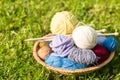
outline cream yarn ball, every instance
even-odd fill
[[[91,27],[87,25],[83,26],[80,26],[75,28],[72,33],[72,37],[77,47],[84,49],[92,49],[94,46],[95,48],[95,46],[97,43],[97,34],[95,30]]]
[[[78,21],[76,17],[71,13],[67,11],[63,11],[61,12],[57,12],[53,17],[50,25],[50,29],[53,34],[71,34],[74,29],[78,23]]]

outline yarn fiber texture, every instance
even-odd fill
[[[73,61],[77,62],[81,64],[92,64],[96,62],[97,62],[98,58],[92,50],[82,49],[75,48],[75,50],[74,48],[68,56],[68,58],[72,60]]]
[[[49,64],[51,66],[58,68],[60,68],[62,65],[63,64],[61,60],[61,57],[57,56],[48,55],[45,60],[45,63]],[[52,52],[51,54],[53,54]]]
[[[55,35],[57,36],[53,37],[52,42],[49,44],[53,51],[54,52],[56,53],[52,55],[57,56],[65,57],[68,56],[68,55],[71,51],[74,46],[75,46],[74,43],[74,42],[70,37],[62,35]]]
[[[103,42],[103,46],[104,46],[109,50],[107,51],[113,52],[111,51],[115,51],[115,49],[116,49],[118,45],[118,41],[113,37],[111,37],[113,36],[109,37]]]
[[[106,37],[102,36],[98,36],[97,39],[97,43],[103,45],[103,43],[106,39]]]
[[[84,26],[80,26],[75,28],[72,33],[72,37],[77,47],[81,48],[82,49],[92,49],[97,43],[97,34],[95,30],[93,28],[86,25]]]
[[[63,11],[61,12],[57,12],[53,17],[51,21],[50,28],[51,32],[54,34],[71,34],[74,29],[78,23],[78,21],[76,17],[71,13],[67,11]]]
[[[54,67],[59,68],[67,69],[68,70],[72,70],[84,68],[89,67],[89,65],[81,64],[79,64],[70,60],[70,59],[58,56],[48,55],[50,56],[47,56],[45,61],[46,63],[47,64]],[[52,52],[51,54],[53,54]],[[54,54],[55,54],[55,53],[54,52]]]
[[[98,62],[99,64],[103,62],[109,57],[109,53],[107,49],[103,46],[99,44],[98,44],[92,49],[93,51],[96,55],[97,56],[99,57]]]
[[[50,54],[52,52],[51,48],[47,45],[45,45],[41,47],[38,51],[38,56],[43,60],[45,60],[46,56]]]

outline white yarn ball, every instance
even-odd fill
[[[97,34],[95,30],[91,27],[87,25],[83,26],[80,26],[75,28],[72,33],[72,37],[77,47],[84,49],[92,49],[94,46],[95,48],[95,46],[97,43]]]

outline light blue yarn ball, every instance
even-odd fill
[[[113,52],[111,51],[115,51],[115,49],[116,49],[118,45],[118,41],[113,37],[111,37],[113,36],[109,37],[103,42],[103,46],[107,48],[109,50],[107,51]]]
[[[98,36],[97,39],[97,43],[103,45],[103,43],[106,39],[106,37],[102,36]]]
[[[49,65],[57,68],[61,68],[69,70],[73,70],[78,69],[89,67],[89,65],[84,64],[80,64],[76,62],[70,60],[70,59],[63,57],[57,56],[53,56],[52,53],[50,55],[46,57],[45,62],[45,63]]]
[[[61,67],[63,63],[62,64],[61,57],[56,56],[52,56],[50,55],[46,57],[45,62],[51,66],[59,68]]]
[[[76,63],[78,62],[71,61],[71,60],[67,58],[63,58],[63,63],[62,68],[69,69],[67,70],[72,70],[84,68],[88,67],[88,65],[82,64]]]

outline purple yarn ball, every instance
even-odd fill
[[[56,35],[53,39],[51,43],[49,44],[52,49],[55,53],[54,56],[58,56],[65,57],[69,54],[71,50],[74,46],[74,44],[73,40],[69,37],[62,35]]]
[[[77,62],[81,64],[92,64],[98,61],[98,58],[93,51],[88,49],[84,49],[74,48],[73,50],[72,48],[70,55],[69,53],[68,58],[72,60],[73,61]]]

